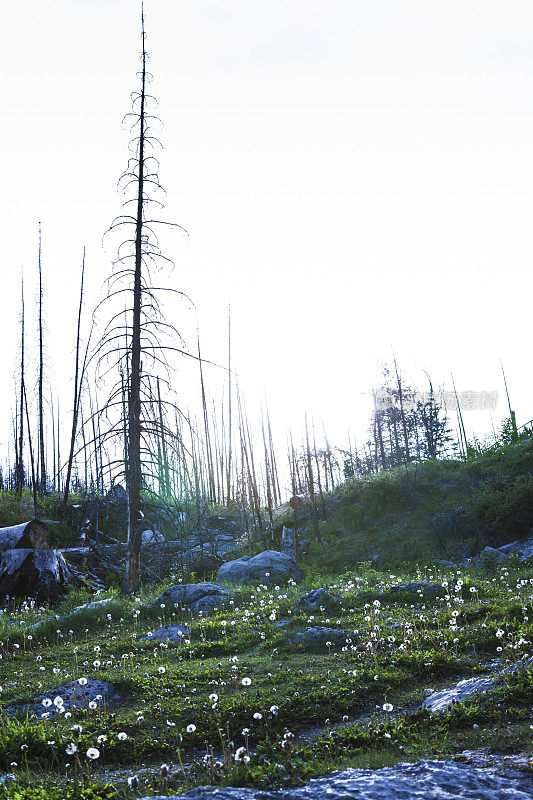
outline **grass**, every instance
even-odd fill
[[[339,607],[307,614],[294,606],[295,598],[313,586],[250,587],[235,591],[232,606],[206,619],[191,619],[179,609],[162,609],[154,600],[165,586],[153,586],[141,596],[127,600],[108,592],[98,597],[109,602],[74,612],[88,598],[78,592],[56,609],[10,608],[1,638],[0,676],[2,705],[26,701],[71,680],[86,676],[112,682],[127,690],[126,704],[114,709],[74,712],[70,718],[0,718],[0,767],[17,775],[18,787],[5,790],[9,797],[53,799],[54,784],[68,783],[73,792],[73,770],[86,774],[84,796],[80,776],[78,797],[135,797],[127,781],[139,775],[139,791],[145,795],[167,788],[179,790],[204,783],[269,786],[301,782],[339,766],[382,766],[404,760],[447,755],[495,743],[494,732],[504,725],[509,748],[530,750],[533,674],[526,669],[505,680],[497,691],[438,716],[419,709],[427,687],[440,687],[477,674],[492,660],[512,661],[530,651],[533,619],[532,594],[533,569],[501,568],[496,575],[472,568],[451,572],[438,568],[397,570],[392,574],[367,567],[321,582],[342,598]],[[313,624],[347,630],[350,641],[343,648],[308,654],[294,645],[291,634]],[[428,599],[389,591],[402,580],[448,581],[443,597]],[[177,645],[142,640],[143,633],[174,621],[190,624],[190,638]],[[92,763],[84,754],[94,746],[100,757]],[[66,755],[67,746],[75,742],[78,755]],[[170,775],[161,774],[161,763],[170,763]],[[383,711],[384,702],[395,706],[392,715]],[[71,731],[74,723],[83,726],[78,737]],[[274,625],[281,619],[290,623],[282,629]],[[239,753],[251,760],[234,760]]]
[[[471,451],[466,461],[427,462],[348,482],[327,496],[319,524],[321,542],[310,541],[304,561],[306,580],[300,585],[238,587],[225,608],[203,620],[156,601],[170,582],[191,580],[188,574],[173,576],[164,584],[145,586],[137,597],[123,598],[112,588],[93,597],[77,590],[55,608],[36,608],[32,603],[8,604],[0,618],[0,768],[16,776],[0,793],[18,800],[113,800],[179,792],[198,785],[286,786],[300,784],[319,775],[349,766],[377,768],[426,757],[462,757],[462,751],[483,749],[502,754],[532,753],[533,673],[522,661],[533,652],[533,569],[510,558],[503,564],[446,566],[439,558],[459,560],[488,544],[497,545],[525,535],[531,522],[533,459],[531,441],[524,441]],[[6,716],[8,705],[25,702],[82,676],[111,682],[123,690],[124,704],[47,718]],[[503,676],[493,690],[436,715],[421,708],[429,688],[440,689],[491,670],[496,660],[501,668],[519,663],[520,668]],[[312,624],[346,631],[346,644],[310,653],[295,644],[294,635]],[[339,598],[332,606],[307,613],[294,603],[301,594],[322,586]],[[189,636],[178,644],[143,639],[144,634],[174,622],[189,625]],[[277,519],[299,528],[300,538],[314,539],[308,518],[283,507]],[[7,495],[0,503],[0,521],[27,519],[27,498],[17,507]],[[400,583],[421,581],[442,586],[438,595],[392,590]],[[100,751],[94,761],[86,755],[92,747]],[[56,535],[68,537],[66,527]]]

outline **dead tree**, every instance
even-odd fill
[[[18,416],[18,445],[15,441],[15,493],[19,499],[22,495],[24,480],[24,464],[23,460],[24,440],[24,403],[25,381],[25,344],[24,340],[25,332],[24,309],[24,287],[22,278],[21,283],[21,342],[20,365],[20,410]]]
[[[80,343],[81,321],[83,301],[85,263],[85,249],[84,247],[82,264],[80,294],[78,311],[76,344],[73,409],[70,447],[64,490],[64,502],[67,503],[70,485],[78,421],[80,401],[81,387],[83,379],[83,371],[80,381]],[[85,368],[87,358],[84,360],[84,366]]]
[[[45,446],[44,423],[43,393],[44,371],[43,330],[43,294],[42,271],[42,258],[41,260],[42,246],[41,225],[39,222],[38,261],[38,273],[39,283],[38,306],[39,355],[38,392],[39,441],[38,439],[39,455],[38,461],[39,477],[39,487],[42,494],[46,491],[46,463]]]
[[[154,461],[153,444],[162,427],[160,414],[154,419],[153,410],[166,406],[164,401],[158,402],[151,392],[151,383],[162,373],[161,382],[168,388],[170,383],[167,356],[170,352],[187,354],[177,329],[163,320],[163,313],[158,298],[158,291],[178,291],[153,286],[151,276],[152,269],[172,262],[161,252],[155,230],[157,224],[177,226],[152,217],[151,209],[162,204],[156,196],[161,189],[158,174],[159,163],[152,153],[160,144],[153,131],[157,117],[148,110],[156,100],[146,91],[151,78],[148,70],[143,10],[141,16],[141,50],[140,90],[132,94],[132,111],[124,117],[131,122],[132,139],[130,145],[132,156],[119,182],[125,192],[132,195],[124,203],[124,213],[115,219],[107,233],[131,233],[119,246],[105,302],[115,301],[121,304],[119,311],[114,308],[97,348],[100,379],[116,371],[120,375],[112,387],[101,415],[107,422],[107,430],[103,431],[101,441],[109,444],[113,438],[123,453],[113,466],[125,481],[128,501],[127,550],[123,592],[129,593],[137,589],[140,583],[140,558],[143,518],[143,492],[152,490],[153,482],[151,469]]]

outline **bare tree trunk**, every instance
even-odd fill
[[[35,516],[37,516],[39,510],[37,492],[37,479],[35,467],[32,442],[27,399],[25,387],[24,388],[24,400],[26,420],[28,432],[28,439],[30,454],[30,458],[32,478],[32,488]]]
[[[144,13],[142,19],[142,63],[140,109],[140,128],[138,150],[137,204],[135,232],[135,254],[130,375],[128,403],[128,484],[127,488],[129,501],[128,536],[125,578],[123,588],[123,593],[131,593],[140,586],[141,512],[142,472],[141,463],[141,321],[144,202],[145,139],[146,61],[144,19]]]
[[[23,279],[21,285],[21,361],[20,390],[20,404],[19,427],[18,450],[15,441],[15,481],[16,495],[20,498],[22,494],[24,479],[23,448],[24,438],[24,404],[25,382],[25,355],[24,328],[25,324],[24,319],[24,298]]]
[[[511,424],[512,428],[512,437],[513,441],[518,441],[518,432],[516,422],[516,416],[514,411],[511,406],[510,397],[508,389],[506,377],[502,360],[501,362],[501,366],[504,382],[510,415]]]
[[[314,528],[316,541],[319,542],[320,538],[315,497],[314,485],[314,481],[310,448],[309,441],[308,425],[307,414],[305,416],[306,446],[307,459],[308,481],[308,486],[311,504]]]
[[[83,298],[85,260],[85,247],[83,254],[79,306],[78,311],[75,365],[74,388],[73,411],[70,448],[64,491],[64,502],[67,503],[68,499],[76,435],[79,409],[79,398],[81,387],[79,380],[80,331],[81,329],[81,318]]]
[[[208,489],[210,501],[216,503],[216,493],[212,449],[206,398],[200,344],[199,334],[197,337],[198,355],[198,359],[200,374],[200,378],[202,405],[203,412],[205,441],[208,477]]]
[[[405,456],[405,461],[410,462],[410,455],[409,442],[403,400],[403,389],[400,370],[399,372],[395,355],[393,355],[393,360],[395,371],[398,393],[402,426],[404,436]]]
[[[41,247],[41,226],[39,222],[38,270],[39,276],[39,309],[38,316],[39,338],[39,365],[38,388],[39,439],[40,491],[42,493],[46,491],[46,466],[45,455],[44,432],[43,388],[44,363],[43,342],[43,317],[42,313],[43,299],[42,276]]]
[[[226,504],[229,505],[231,497],[231,483],[232,449],[232,385],[231,362],[231,311],[229,308],[228,313],[228,378],[229,382],[228,387],[228,448],[226,486]]]

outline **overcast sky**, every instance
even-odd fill
[[[533,200],[533,3],[519,0],[447,0],[388,2],[381,0],[145,0],[147,43],[163,127],[160,177],[168,193],[164,218],[182,224],[190,234],[164,237],[165,251],[177,264],[168,284],[188,292],[197,310],[178,303],[167,309],[172,322],[190,336],[198,316],[205,356],[225,360],[227,309],[231,302],[234,362],[250,400],[267,395],[276,425],[293,424],[308,410],[339,443],[346,430],[365,431],[369,409],[368,392],[378,379],[380,363],[394,351],[404,371],[422,383],[424,368],[449,389],[452,369],[459,390],[503,390],[499,358],[503,358],[520,425],[533,417],[531,398],[531,280]],[[139,4],[130,0],[19,0],[4,5],[1,30],[3,163],[0,226],[3,277],[0,303],[4,345],[0,354],[4,385],[0,439],[7,442],[15,365],[20,271],[25,267],[28,314],[33,313],[38,220],[42,220],[49,373],[54,394],[69,395],[81,251],[87,246],[88,311],[101,296],[113,253],[103,251],[100,237],[122,206],[115,184],[127,161],[128,132],[122,126],[139,63]],[[185,367],[175,381],[186,406],[196,390]],[[468,415],[466,425],[482,434],[491,428],[489,412]],[[507,412],[501,395],[494,422]]]

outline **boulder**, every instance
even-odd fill
[[[481,694],[494,688],[495,680],[494,675],[489,677],[475,677],[461,681],[453,687],[440,691],[433,692],[423,701],[423,707],[435,713],[445,711],[454,703],[459,703],[476,695]]]
[[[283,552],[268,550],[250,558],[241,558],[224,563],[219,569],[217,579],[223,581],[242,584],[252,582],[261,582],[271,584],[285,582],[292,578],[299,583],[303,580],[304,574],[293,558]]]
[[[15,549],[31,549],[46,550],[50,548],[50,531],[47,525],[39,520],[35,519],[15,526],[0,528],[0,552]]]
[[[484,549],[476,561],[494,561],[499,563],[509,557],[510,553],[504,552],[499,548],[493,548],[487,545]]]
[[[325,650],[331,648],[338,650],[347,644],[347,639],[352,639],[352,642],[356,637],[343,630],[333,629],[325,627],[307,627],[304,631],[296,634],[294,638],[295,643],[308,650]]]
[[[520,563],[525,563],[533,559],[533,537],[531,537],[522,544],[519,552],[518,552]]]
[[[99,680],[87,679],[86,685],[80,685],[79,680],[56,687],[28,702],[11,704],[5,708],[5,714],[12,716],[17,716],[29,714],[34,714],[40,717],[44,714],[55,714],[62,713],[61,707],[65,710],[79,710],[84,709],[89,710],[89,703],[94,702],[99,706],[110,707],[120,704],[126,697],[126,691],[112,684]],[[57,697],[62,699],[62,704],[53,703]]]
[[[151,546],[155,546],[163,544],[165,540],[164,536],[156,531],[151,530],[147,530],[142,533],[142,547]]]
[[[306,611],[314,611],[321,608],[321,607],[325,609],[336,607],[341,601],[341,597],[333,595],[323,588],[319,588],[299,597],[295,602],[295,606],[300,609]]]
[[[0,597],[32,597],[38,602],[43,602],[54,599],[63,594],[71,587],[82,584],[79,580],[72,575],[60,551],[52,550],[14,549],[0,553]]]
[[[171,586],[155,601],[154,605],[159,605],[164,604],[168,606],[172,606],[177,605],[184,608],[193,614],[199,614],[204,615],[213,611],[219,608],[228,600],[230,593],[228,589],[213,583],[206,582],[202,583],[188,584],[182,585],[180,584]]]
[[[155,631],[148,633],[139,638],[145,640],[170,641],[179,645],[184,639],[189,637],[189,628],[185,625],[178,625],[180,624],[161,627]]]
[[[533,656],[506,667],[487,676],[475,677],[461,681],[454,686],[440,691],[431,691],[422,706],[435,713],[445,711],[453,704],[465,701],[476,695],[483,694],[495,688],[499,681],[520,669],[530,668],[533,664]]]
[[[511,554],[515,553],[523,548],[523,544],[515,540],[515,541],[509,543],[497,548],[499,552],[507,554]]]

